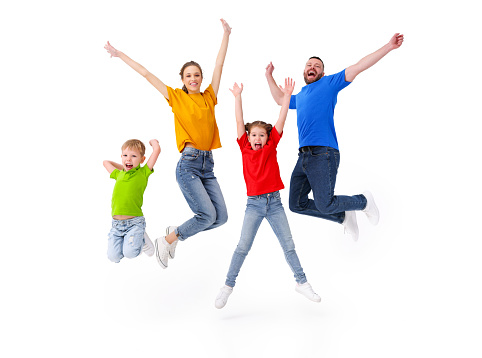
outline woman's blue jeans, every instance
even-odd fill
[[[228,219],[227,210],[221,189],[213,172],[214,165],[213,156],[211,151],[203,151],[190,147],[186,147],[182,153],[176,169],[176,178],[179,186],[188,204],[195,215],[176,229],[177,238],[182,241],[202,231],[215,228],[225,223]]]
[[[363,210],[368,205],[364,195],[344,196],[334,194],[337,172],[340,160],[340,155],[339,151],[333,148],[324,146],[317,146],[313,147],[306,147],[305,151],[299,151],[298,160],[291,176],[289,206],[291,211],[301,214],[308,215],[325,219],[339,223],[343,223],[345,216],[345,211]],[[313,199],[309,199],[308,194],[313,190]]]
[[[240,240],[233,255],[225,283],[227,286],[234,287],[236,278],[247,255],[250,250],[259,227],[265,217],[271,226],[276,235],[283,250],[286,260],[292,271],[297,282],[301,284],[306,282],[306,278],[296,253],[287,218],[281,202],[280,193],[277,191],[272,193],[248,197],[244,220]]]

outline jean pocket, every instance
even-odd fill
[[[195,160],[199,157],[199,153],[186,152],[188,153],[183,152],[182,155],[182,160],[186,160],[191,161]]]
[[[327,147],[322,146],[322,147],[313,148],[311,151],[311,155],[315,157],[322,156],[327,156],[329,155]]]

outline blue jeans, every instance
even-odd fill
[[[139,216],[131,219],[121,220],[112,219],[112,227],[108,236],[108,247],[107,256],[110,261],[117,263],[124,257],[133,258],[137,257],[141,252],[144,242],[144,236],[146,223],[143,216]]]
[[[301,284],[306,282],[306,278],[296,253],[289,226],[286,215],[281,202],[280,193],[278,191],[272,193],[248,197],[244,220],[240,240],[233,255],[225,283],[227,286],[234,287],[236,278],[247,255],[250,250],[259,227],[265,217],[271,226],[276,235],[283,250],[286,260],[292,271],[297,282]]]
[[[365,208],[367,203],[365,196],[363,195],[346,196],[334,195],[334,191],[337,172],[340,160],[340,156],[339,151],[333,148],[324,146],[318,146],[316,147],[311,147],[304,152],[300,151],[296,165],[291,176],[289,206],[291,211],[301,214],[308,215],[325,219],[339,223],[343,223],[345,216],[345,211],[361,210]],[[309,199],[308,194],[313,191],[313,199]]]
[[[186,147],[183,151],[176,170],[176,178],[179,186],[187,202],[191,209],[196,215],[181,225],[175,230],[178,239],[182,241],[202,231],[213,229],[227,222],[228,217],[227,210],[221,189],[213,172],[214,163],[213,156],[211,151],[203,151],[190,147]]]

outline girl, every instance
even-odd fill
[[[276,148],[282,135],[290,100],[294,87],[293,79],[287,78],[285,82],[285,87],[279,87],[284,94],[282,106],[278,120],[274,127],[261,121],[245,124],[243,118],[241,94],[244,85],[238,86],[236,82],[231,91],[235,97],[235,110],[237,127],[238,141],[242,154],[243,164],[243,172],[247,188],[248,200],[240,240],[233,255],[225,284],[221,289],[215,301],[215,307],[220,309],[224,307],[234,287],[236,278],[245,259],[251,247],[260,224],[266,218],[274,231],[284,252],[286,260],[294,274],[297,283],[295,290],[314,302],[320,302],[321,298],[313,290],[307,281],[297,255],[295,249],[286,215],[281,202],[279,190],[284,188],[280,175],[276,154]]]
[[[199,232],[217,227],[227,222],[227,210],[221,190],[213,171],[214,162],[211,150],[221,147],[219,134],[214,114],[214,107],[217,103],[217,96],[231,29],[225,20],[221,19],[224,33],[220,49],[216,61],[211,83],[204,92],[200,91],[203,75],[200,65],[193,61],[187,62],[181,69],[180,74],[184,87],[180,89],[173,89],[165,84],[141,65],[113,47],[107,42],[105,48],[111,56],[118,57],[133,69],[147,79],[166,99],[174,112],[176,139],[178,150],[182,153],[176,169],[176,178],[182,192],[191,209],[195,213],[193,217],[178,227],[169,226],[166,231],[166,235],[155,240],[156,257],[162,268],[167,268],[169,256],[174,259],[175,250],[178,240],[183,241]]]

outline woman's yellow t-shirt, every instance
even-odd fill
[[[181,153],[187,143],[191,143],[196,149],[207,151],[221,147],[219,133],[214,113],[214,108],[217,103],[216,95],[211,85],[203,92],[195,94],[187,94],[181,89],[173,89],[167,85],[169,98],[168,102],[171,107],[174,114],[176,139],[178,149]]]

